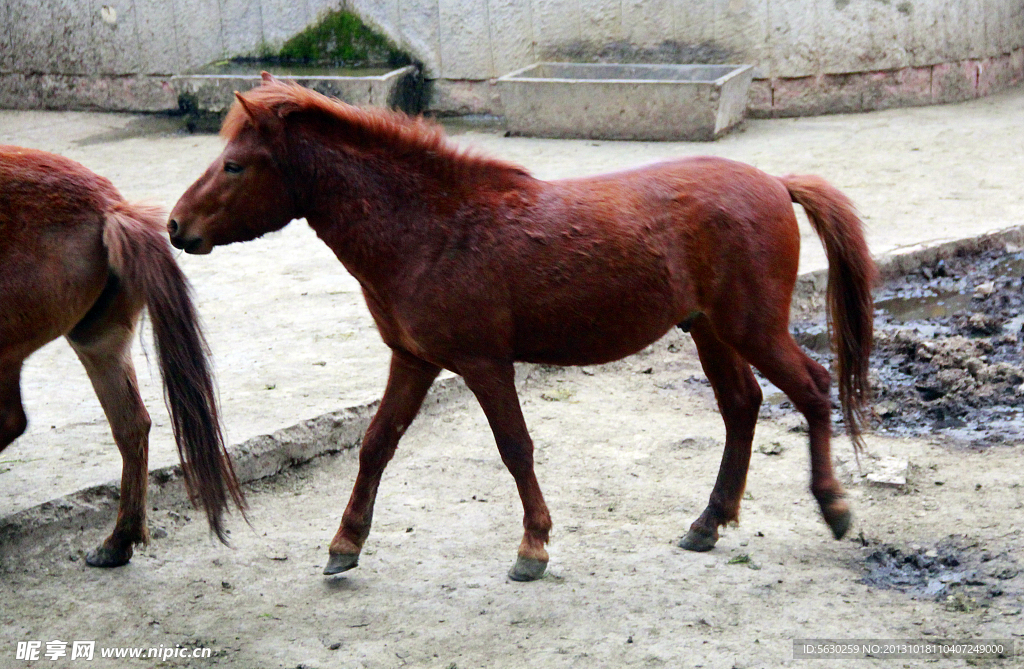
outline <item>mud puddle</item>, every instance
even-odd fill
[[[914,273],[889,280],[876,291],[875,345],[871,362],[871,381],[874,392],[874,431],[895,436],[921,436],[939,433],[958,443],[979,447],[1024,439],[1024,356],[1022,352],[1024,305],[1024,251],[1011,246],[1006,249],[951,257],[920,268]],[[832,362],[823,316],[813,320],[793,323],[794,335],[813,358],[828,367]],[[775,389],[767,389],[764,413],[772,415],[793,411],[791,403]]]
[[[899,545],[880,543],[862,540],[864,557],[861,583],[874,587],[901,591],[916,599],[928,599],[944,602],[948,609],[969,612],[998,598],[1017,599],[1020,594],[1017,590],[1021,568],[1006,550],[995,551],[963,536],[952,535],[931,546],[915,544]]]

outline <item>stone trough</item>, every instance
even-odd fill
[[[196,123],[221,118],[235,100],[234,91],[244,92],[259,85],[261,80],[260,73],[264,69],[285,80],[293,81],[324,94],[357,106],[373,106],[397,109],[413,114],[422,110],[422,78],[418,67],[410,65],[395,69],[359,70],[334,70],[327,68],[283,68],[268,64],[257,64],[224,68],[213,67],[215,71],[175,76],[170,83],[178,95],[179,107]]]
[[[753,73],[752,65],[668,64],[664,65],[553,63],[544,61],[499,77],[498,84],[509,130],[512,134],[539,137],[638,140],[706,141],[715,140],[743,120],[747,106],[747,95]]]

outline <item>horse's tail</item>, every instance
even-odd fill
[[[862,430],[867,421],[870,396],[868,365],[873,339],[873,301],[871,290],[877,278],[877,270],[866,245],[861,222],[852,203],[844,194],[818,176],[790,175],[781,179],[793,200],[804,208],[813,227],[823,243],[828,261],[827,316],[832,332],[832,345],[837,357],[838,390],[847,430],[857,452],[862,448]]]
[[[190,286],[172,254],[164,226],[166,215],[159,207],[119,202],[113,205],[106,215],[103,237],[111,270],[126,291],[139,296],[148,307],[163,384],[165,401],[168,407],[187,492],[193,505],[204,509],[212,530],[222,542],[227,543],[222,516],[231,499],[245,517],[245,501],[226,450],[220,424],[208,347],[200,328],[198,313],[193,303]]]

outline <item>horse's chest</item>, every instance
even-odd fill
[[[382,339],[389,347],[403,350],[425,360],[432,359],[426,347],[414,336],[411,322],[407,316],[388,302],[382,299],[364,285],[363,292],[369,310]]]

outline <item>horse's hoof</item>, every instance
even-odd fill
[[[86,555],[86,563],[91,567],[110,568],[122,566],[128,563],[133,554],[133,548],[129,545],[126,549],[118,550],[102,544]]]
[[[704,530],[692,529],[678,542],[678,546],[686,550],[697,552],[705,552],[711,550],[716,544],[718,537],[713,533]]]
[[[852,524],[853,515],[849,509],[845,508],[840,511],[831,513],[824,517],[831,530],[835,539],[839,540],[843,538]]]
[[[518,556],[516,562],[507,574],[511,580],[520,582],[533,581],[541,578],[546,571],[547,562],[533,558]]]
[[[327,564],[323,572],[324,575],[334,575],[352,569],[358,565],[359,554],[337,554],[331,553]]]

